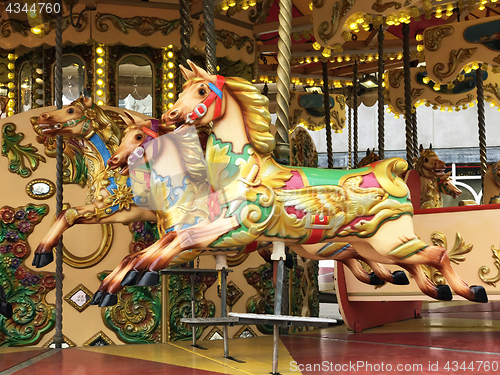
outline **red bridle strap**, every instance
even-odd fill
[[[222,90],[225,83],[225,78],[218,75],[216,79],[216,84],[208,83],[211,92],[207,98],[203,102],[198,104],[193,111],[187,115],[186,122],[189,124],[198,118],[203,117],[206,113],[210,105],[215,101],[215,108],[214,115],[212,121],[218,118],[221,114],[223,92]]]

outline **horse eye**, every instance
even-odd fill
[[[139,141],[142,140],[143,136],[141,134],[138,134],[138,136],[137,134],[135,138],[137,138],[135,139]]]
[[[204,96],[206,94],[206,90],[202,88],[201,87],[198,92],[200,96]]]
[[[69,108],[67,111],[67,113],[72,114],[74,113],[74,109],[73,108]]]

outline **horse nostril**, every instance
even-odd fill
[[[49,118],[49,114],[47,113],[43,113],[39,115],[40,119],[47,119]]]
[[[178,117],[179,113],[179,111],[178,110],[174,110],[172,111],[168,114],[168,115],[170,119],[176,119]]]

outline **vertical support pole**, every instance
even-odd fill
[[[348,130],[348,169],[352,169],[352,105],[353,103],[352,92],[353,91],[349,92],[349,101],[348,99],[349,107]]]
[[[192,318],[196,318],[195,307],[195,275],[191,274],[190,280],[191,294],[191,305],[192,315],[191,313]],[[193,326],[191,327],[192,331],[192,346],[196,346],[197,345],[196,340],[197,340],[196,335],[196,328],[197,327]],[[190,268],[195,268],[193,267],[193,263],[191,260],[190,264]]]
[[[477,104],[478,112],[478,122],[479,144],[481,171],[482,184],[484,188],[484,176],[486,172],[487,166],[487,156],[486,139],[485,120],[485,116],[484,93],[483,82],[482,69],[478,68],[476,71]]]
[[[289,164],[290,150],[288,129],[290,92],[289,94],[290,81],[291,37],[292,31],[291,27],[292,13],[292,0],[279,0],[280,9],[279,16],[279,26],[278,31],[279,35],[278,44],[278,64],[277,73],[278,77],[277,86],[277,102],[276,141],[276,147],[274,151],[275,157],[278,162],[284,164]]]
[[[221,317],[227,317],[227,303],[226,305],[227,299],[227,272],[225,268],[220,271],[221,279]],[[224,324],[223,329],[224,357],[227,358],[229,357],[228,336],[228,326]]]
[[[378,96],[378,143],[379,159],[385,159],[384,153],[385,151],[385,144],[384,101],[384,89],[382,85],[383,81],[383,76],[385,68],[384,59],[384,33],[383,26],[381,25],[378,32]]]
[[[353,164],[354,168],[357,168],[358,162],[358,98],[357,93],[358,71],[357,60],[356,60],[353,67],[353,94],[352,101],[354,114],[353,135],[353,150],[354,162]]]
[[[203,0],[203,13],[205,32],[205,44],[206,64],[207,72],[212,75],[217,74],[216,42],[215,37],[214,5],[214,0]]]
[[[162,311],[162,320],[161,329],[162,338],[160,342],[165,343],[169,341],[169,303],[168,305],[169,297],[169,287],[168,289],[169,281],[169,275],[161,275],[161,289],[162,301],[161,305]]]
[[[56,248],[56,316],[54,342],[56,348],[61,348],[64,341],[62,330],[62,304],[63,284],[62,235]],[[59,0],[61,12],[57,14],[56,18],[55,41],[56,66],[55,75],[55,96],[57,109],[62,109],[62,87],[63,89],[62,79],[62,2]],[[63,141],[62,136],[57,136],[56,147],[56,210],[57,214],[61,212],[63,203]]]
[[[276,241],[273,244],[273,252],[271,258],[273,261],[278,262],[277,269],[275,291],[275,296],[274,315],[282,315],[282,298],[284,269],[285,247],[284,242]],[[278,374],[279,346],[279,325],[274,325],[273,330],[273,365],[272,374]]]
[[[418,158],[419,155],[418,136],[417,115],[417,111],[415,106],[412,109],[412,117],[413,135],[412,140],[413,138],[413,153],[414,159]]]
[[[180,8],[179,7],[180,15],[180,32],[181,36],[180,43],[181,41],[180,61],[181,65],[188,69],[187,61],[190,57],[190,36],[191,32],[190,25],[190,7],[189,0],[179,0]],[[206,25],[206,19],[205,22]]]
[[[323,85],[324,103],[325,115],[326,137],[327,150],[328,166],[329,170],[333,168],[333,160],[332,141],[332,137],[330,111],[330,100],[328,82],[328,68],[327,61],[322,61]]]
[[[413,166],[413,136],[412,115],[411,111],[412,107],[411,100],[411,86],[410,63],[410,51],[409,40],[410,28],[409,24],[404,23],[402,27],[403,37],[403,52],[404,74],[405,109],[406,142],[406,147],[407,161],[410,167]]]

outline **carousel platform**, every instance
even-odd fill
[[[385,374],[389,373],[422,374],[464,373],[475,374],[496,374],[500,369],[500,301],[482,305],[459,302],[447,303],[430,303],[420,319],[413,319],[367,330],[361,333],[350,333],[344,326],[340,326],[280,336],[279,351],[279,374],[317,374],[321,373],[356,374]],[[224,358],[222,341],[199,341],[207,350],[192,347],[189,341],[150,345],[127,345],[71,348],[61,350],[40,348],[0,348],[0,374],[36,375],[109,374],[131,375],[166,374],[270,374],[272,366],[272,354],[273,336],[230,340],[231,355],[235,360]]]

